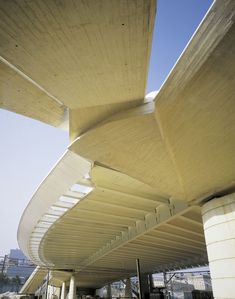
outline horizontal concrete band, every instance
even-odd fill
[[[212,284],[214,296],[214,298],[233,299],[235,299],[235,282],[234,284],[235,277],[231,278],[221,279],[212,279]]]
[[[235,298],[235,193],[220,198],[216,198],[205,204],[202,208],[202,214],[204,226],[204,230],[208,256],[212,280],[212,283],[214,298],[230,299]]]
[[[220,236],[219,239],[220,242],[226,240],[235,238],[235,219],[234,219],[227,222],[224,222],[217,225],[212,226],[209,228],[205,229],[204,234],[205,232],[206,240],[206,244],[208,245],[210,244],[218,241],[218,236]]]
[[[209,260],[209,261],[213,261],[219,259],[224,259],[231,258],[235,257],[235,239],[228,239],[230,240],[223,241],[217,240],[219,241],[208,245],[207,244],[207,249]]]
[[[204,217],[205,214],[212,210],[214,210],[221,207],[222,206],[230,205],[235,203],[235,193],[233,193],[228,195],[227,195],[220,198],[215,198],[212,200],[203,205],[202,210],[202,216]]]
[[[220,208],[220,212],[219,209],[217,209],[213,211],[212,210],[204,215],[203,217],[205,225],[204,224],[205,229],[208,229],[213,226],[218,225],[234,220],[234,213],[231,211],[235,210],[235,204],[231,204]],[[228,210],[230,211],[225,211]]]
[[[232,258],[221,260],[211,261],[210,264],[211,278],[214,279],[218,279],[235,278],[235,257],[233,258]]]
[[[208,211],[207,213],[203,215],[203,217],[205,225],[204,224],[205,229],[207,229],[214,226],[215,225],[217,225],[225,223],[225,222],[234,220],[234,212],[233,212],[235,209],[235,203],[233,204],[231,204],[217,208],[213,210]]]

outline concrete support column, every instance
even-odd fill
[[[62,284],[61,290],[61,294],[60,299],[66,299],[66,285],[64,281]]]
[[[125,296],[126,298],[130,298],[131,299],[132,297],[132,291],[131,280],[132,279],[128,278],[126,280],[125,292]]]
[[[111,284],[108,284],[107,287],[107,297],[108,299],[112,298]]]
[[[148,273],[142,273],[141,276],[142,293],[142,298],[145,298],[147,293],[148,295],[150,291],[149,284],[149,277]]]
[[[213,199],[205,204],[202,209],[202,215],[207,249],[212,282],[213,294],[215,299],[235,299],[235,193],[222,197]]]
[[[68,299],[75,299],[76,297],[76,286],[75,277],[73,274],[70,279],[70,284],[69,288]]]

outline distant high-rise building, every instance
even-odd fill
[[[9,259],[18,259],[27,260],[27,258],[20,249],[10,249]]]
[[[9,278],[19,277],[23,284],[26,280],[31,274],[35,268],[35,266],[23,253],[20,249],[11,249],[7,259],[6,266],[6,273]]]

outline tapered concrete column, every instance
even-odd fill
[[[69,288],[68,299],[75,299],[76,297],[76,286],[75,277],[73,274],[70,279],[70,284]]]
[[[202,209],[202,213],[204,228],[207,249],[212,281],[213,294],[215,299],[235,299],[235,193],[223,197],[214,199],[205,204]]]
[[[128,278],[126,280],[125,292],[125,296],[126,298],[130,298],[131,299],[132,297],[132,291],[131,280],[132,279]]]
[[[112,298],[111,284],[108,284],[107,287],[107,297],[108,299]]]
[[[62,284],[61,290],[61,294],[60,299],[66,299],[66,285],[64,281]]]

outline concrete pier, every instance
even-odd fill
[[[61,294],[60,298],[63,299],[67,298],[66,297],[66,285],[64,281],[62,284],[61,290]]]
[[[215,299],[235,299],[235,193],[219,198],[215,198],[204,205],[202,209],[202,213],[205,235],[209,264],[211,273],[213,293]]]
[[[76,297],[76,286],[75,277],[73,274],[70,279],[70,283],[69,290],[68,299],[75,299]]]

